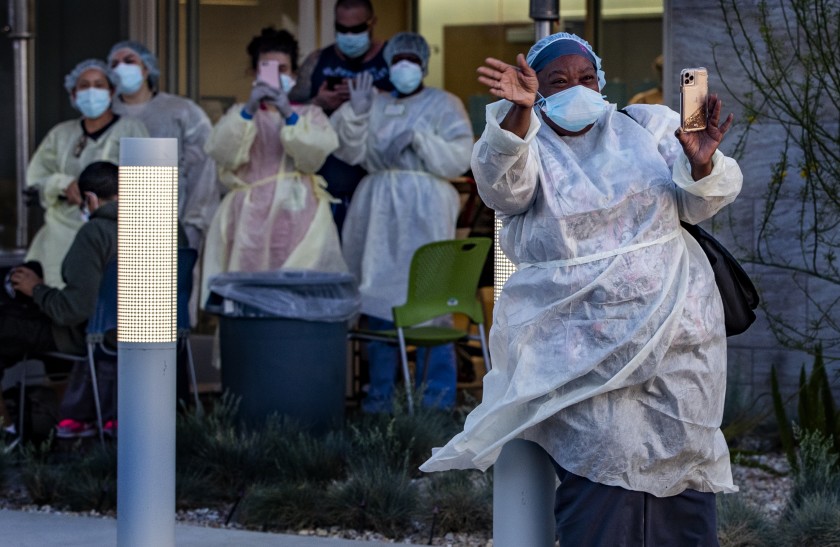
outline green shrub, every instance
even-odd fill
[[[50,456],[50,442],[46,441],[38,445],[29,444],[21,449],[21,479],[32,502],[37,505],[52,505],[56,503],[63,488],[63,481],[67,478],[62,465],[56,462]]]
[[[330,523],[330,517],[326,511],[325,505],[326,491],[323,485],[304,481],[291,481],[257,486],[249,491],[243,500],[237,516],[237,521],[243,524],[268,529],[280,529],[312,527]]]
[[[810,495],[800,500],[796,507],[789,511],[781,521],[779,525],[779,544],[787,546],[814,547],[840,547],[840,500],[836,491],[831,493],[819,493]]]
[[[393,469],[408,469],[412,475],[419,474],[418,467],[431,456],[432,448],[441,446],[460,430],[460,425],[450,412],[430,408],[418,407],[412,416],[397,402],[402,400],[396,395],[393,414],[383,414],[361,415],[354,424],[349,425],[350,439],[352,449],[351,460],[361,458],[368,460],[370,464],[377,461]]]
[[[840,492],[840,472],[838,472],[838,457],[833,451],[833,443],[817,431],[803,431],[800,436],[799,458],[800,464],[793,474],[793,488],[788,503],[788,511],[795,510],[807,499],[824,495],[834,495]],[[799,430],[794,430],[794,434],[799,434]]]
[[[23,483],[34,504],[41,505],[54,505],[76,511],[94,510],[99,511],[106,511],[116,508],[116,447],[112,445],[103,447],[98,445],[82,452],[78,444],[77,449],[69,453],[59,453],[51,452],[51,438],[39,445],[28,445],[22,450],[21,467],[21,475]]]
[[[450,532],[467,532],[486,531],[492,529],[493,499],[492,474],[475,471],[449,471],[430,474],[427,479],[428,485],[422,506],[425,520],[429,521],[434,533],[439,530],[441,535]]]
[[[814,365],[810,377],[807,377],[804,365],[801,369],[798,394],[798,428],[805,432],[818,432],[827,440],[835,454],[840,454],[840,413],[836,409],[823,357],[822,348],[818,345],[815,351]],[[781,443],[792,469],[797,470],[800,464],[795,448],[796,441],[792,423],[788,418],[781,395],[775,366],[771,370],[771,388],[776,416],[778,422]],[[836,468],[840,472],[840,465]]]
[[[0,490],[4,489],[7,479],[7,474],[13,459],[13,457],[9,450],[9,448],[2,437],[0,437]]]
[[[322,483],[344,478],[349,447],[346,435],[340,431],[332,431],[317,436],[301,429],[297,423],[286,419],[274,417],[268,421],[260,437],[265,446],[263,449],[273,470],[271,477],[265,477],[264,480],[292,481]]]
[[[718,536],[721,547],[762,547],[774,545],[775,526],[758,508],[746,502],[742,494],[717,495],[717,509],[718,515],[717,522]]]
[[[272,460],[265,451],[266,441],[260,434],[237,428],[236,420],[239,400],[226,393],[210,412],[203,414],[184,412],[177,421],[176,454],[176,468],[179,474],[185,474],[189,482],[182,483],[181,501],[186,502],[187,486],[202,478],[212,485],[212,489],[221,496],[222,500],[240,499],[247,486],[260,479],[266,474],[271,474],[274,467]],[[204,497],[198,492],[197,498]]]
[[[65,506],[74,511],[83,511],[93,509],[99,512],[116,509],[116,487],[117,453],[115,445],[97,446],[75,459],[61,465],[66,476],[60,483],[62,487],[59,492],[58,503]]]
[[[363,463],[352,468],[348,473],[348,478],[344,481],[332,484],[327,492],[326,505],[332,524],[359,530],[370,529],[393,537],[408,528],[419,501],[417,489],[406,471],[380,465]]]

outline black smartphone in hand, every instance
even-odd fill
[[[344,78],[337,76],[326,76],[327,90],[334,91],[336,86],[341,84],[344,82]]]

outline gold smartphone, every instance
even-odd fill
[[[695,68],[686,68],[681,71],[680,78],[680,105],[681,127],[683,131],[688,132],[700,131],[705,129],[707,124],[707,114],[708,74],[706,68],[699,67]]]

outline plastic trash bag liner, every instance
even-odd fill
[[[356,280],[351,274],[313,271],[282,270],[266,272],[230,272],[214,276],[210,282],[210,293],[206,307],[206,311],[230,317],[272,317],[331,322],[349,321],[358,315],[361,303]]]

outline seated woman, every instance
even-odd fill
[[[405,303],[410,263],[414,252],[425,243],[454,238],[459,205],[459,195],[448,179],[461,175],[468,169],[473,137],[468,117],[459,99],[450,93],[423,85],[422,80],[428,65],[429,49],[424,37],[414,33],[398,33],[387,43],[384,54],[395,89],[393,93],[375,93],[370,74],[362,73],[350,86],[351,98],[331,116],[342,146],[334,155],[347,163],[363,166],[369,173],[361,182],[354,195],[343,227],[342,238],[345,256],[351,271],[360,281],[363,314],[368,315],[368,327],[377,331],[393,328],[391,307]],[[448,345],[432,348],[427,373],[417,366],[417,378],[426,378],[423,405],[448,408],[454,405],[457,376],[453,348]],[[390,410],[397,358],[396,347],[374,342],[369,344],[370,385],[362,410],[373,412]],[[417,361],[423,364],[426,355],[421,351]]]
[[[336,134],[320,108],[308,105],[291,105],[286,94],[294,84],[293,76],[297,66],[298,44],[287,31],[265,28],[247,47],[252,69],[256,70],[261,61],[276,61],[280,85],[276,87],[256,80],[247,103],[233,106],[213,129],[206,145],[207,151],[219,165],[221,182],[230,189],[217,210],[207,234],[203,263],[201,303],[206,302],[210,277],[229,271],[256,272],[281,268],[344,272],[347,268],[341,253],[338,235],[330,210],[330,197],[325,190],[326,182],[315,173],[338,144]]]
[[[26,261],[39,261],[43,267],[45,284],[59,289],[65,284],[60,271],[62,262],[77,232],[84,222],[80,209],[82,198],[78,188],[78,176],[87,165],[95,161],[118,163],[120,139],[124,137],[148,137],[147,130],[140,121],[120,117],[111,111],[111,101],[119,78],[99,59],[88,59],[78,64],[65,78],[64,85],[70,96],[72,105],[82,113],[82,118],[62,122],[51,129],[34,154],[27,169],[27,187],[38,190],[42,205],[45,209],[44,224],[35,236],[27,253]]]

